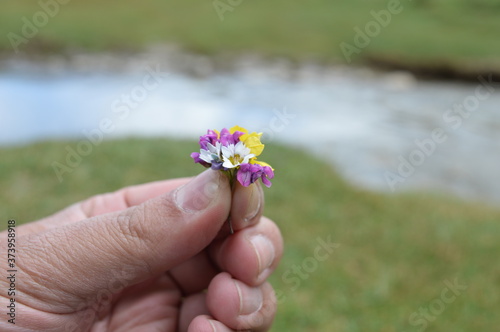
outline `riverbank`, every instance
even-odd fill
[[[498,156],[490,151],[498,151],[500,114],[495,111],[500,102],[499,85],[489,82],[492,77],[486,76],[474,83],[422,81],[405,71],[379,72],[367,68],[347,66],[323,66],[313,63],[303,63],[299,66],[284,58],[271,61],[255,55],[224,61],[185,52],[174,47],[156,47],[140,54],[78,54],[67,58],[57,55],[35,61],[19,58],[0,61],[0,98],[4,106],[0,113],[6,129],[0,133],[0,145],[21,144],[40,140],[78,138],[97,127],[103,117],[111,118],[117,126],[106,137],[195,137],[208,128],[219,128],[239,123],[265,133],[266,142],[274,140],[310,151],[335,167],[350,183],[377,191],[432,190],[451,193],[470,200],[497,204],[500,200],[500,188],[494,181]],[[36,117],[37,121],[17,121],[10,115],[14,111],[21,120]],[[433,140],[434,130],[444,134]],[[126,102],[126,95],[133,96],[132,102]],[[148,86],[142,86],[146,77]],[[275,118],[282,121],[276,126]],[[31,97],[25,98],[27,91]]]
[[[229,5],[223,1],[209,1],[195,4],[186,2],[176,3],[145,0],[138,6],[135,2],[111,0],[104,3],[93,0],[80,3],[51,0],[52,7],[42,6],[38,2],[26,3],[3,2],[0,6],[0,30],[5,32],[0,40],[0,52],[3,57],[17,57],[21,55],[57,55],[68,56],[79,53],[125,53],[132,54],[144,51],[151,45],[177,45],[187,52],[224,61],[251,53],[270,59],[282,58],[295,63],[313,62],[322,65],[372,65],[407,70],[417,75],[441,79],[475,80],[478,75],[486,73],[498,76],[500,47],[497,38],[500,27],[498,17],[500,6],[490,0],[474,1],[442,1],[438,2],[418,1],[367,1],[326,2],[318,0],[290,5],[288,1],[234,1]]]

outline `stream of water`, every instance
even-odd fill
[[[141,136],[175,136],[194,140],[208,128],[218,128],[238,124],[254,130],[264,131],[268,141],[276,141],[305,148],[331,163],[351,182],[370,189],[386,191],[400,191],[410,189],[444,190],[472,199],[500,202],[500,184],[498,178],[500,143],[500,88],[485,77],[475,83],[461,83],[418,81],[406,73],[377,73],[369,70],[337,67],[327,68],[305,65],[290,72],[278,66],[242,65],[231,71],[214,71],[201,75],[192,75],[143,63],[139,69],[125,71],[21,69],[11,66],[0,71],[0,145],[8,146],[46,139],[63,138],[85,139],[85,134],[97,130],[103,125],[107,130],[104,137]]]

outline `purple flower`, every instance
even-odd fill
[[[231,144],[235,144],[234,138],[232,134],[230,134],[229,130],[225,128],[221,130],[220,135],[220,141],[222,145],[223,146],[227,146]]]
[[[240,131],[236,131],[232,134],[229,132],[231,131],[226,128],[225,128],[221,130],[220,135],[220,141],[223,146],[227,146],[232,144],[234,145],[238,143],[239,142],[239,138],[245,133]]]
[[[272,168],[268,166],[264,166],[263,169],[263,174],[261,177],[262,181],[266,187],[270,188],[272,184],[270,180],[274,178],[274,172]]]
[[[235,131],[233,134],[233,138],[236,144],[238,142],[240,137],[246,133],[239,131]]]
[[[251,164],[247,163],[245,164],[241,164],[239,169],[237,172],[237,179],[243,186],[247,187],[256,181],[260,178],[265,186],[270,188],[272,184],[269,179],[271,179],[274,177],[274,173],[271,167],[267,166],[262,166],[258,164]]]
[[[258,165],[246,163],[245,164],[241,164],[239,169],[237,173],[237,179],[243,186],[247,187],[257,179],[260,166]]]
[[[201,148],[207,150],[207,144],[209,143],[215,146],[215,144],[218,140],[218,135],[215,131],[211,130],[208,130],[206,135],[200,136],[199,144]]]

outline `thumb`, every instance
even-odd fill
[[[61,298],[92,299],[101,291],[114,287],[116,293],[118,284],[122,284],[122,288],[138,283],[161,273],[198,253],[212,241],[229,215],[231,203],[231,191],[227,177],[219,171],[207,170],[182,187],[137,206],[124,210],[87,219],[80,222],[39,234],[28,235],[29,239],[19,239],[19,243],[26,245],[19,252],[25,257],[19,257],[20,269],[30,277],[23,280],[37,280],[33,285],[27,285],[37,301],[56,303],[62,303]]]

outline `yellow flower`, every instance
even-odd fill
[[[234,126],[229,130],[230,134],[234,134],[237,131],[244,132],[242,133],[248,134],[248,130],[242,127],[235,125],[237,126]]]
[[[262,135],[262,133],[256,133],[254,132],[250,134],[245,134],[240,137],[240,141],[244,143],[244,145],[250,149],[251,153],[255,155],[256,156],[258,156],[263,152],[265,145],[261,143],[260,138]]]

